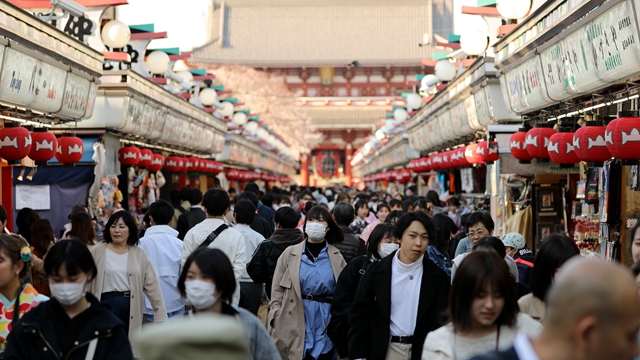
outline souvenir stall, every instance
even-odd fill
[[[93,164],[93,148],[99,137],[84,140],[78,137],[73,125],[92,116],[97,89],[101,74],[103,55],[65,33],[9,3],[3,1],[0,5],[0,112],[0,156],[2,160],[2,204],[6,211],[9,219],[15,219],[18,209],[32,208],[51,221],[57,235],[68,220],[67,216],[74,205],[85,202],[89,188],[93,181],[93,166],[68,167],[78,163]],[[10,220],[6,227],[15,232],[14,222]]]
[[[514,157],[535,175],[531,192],[535,238],[538,244],[551,232],[564,232],[574,239],[585,255],[630,262],[628,251],[631,240],[627,233],[640,211],[637,200],[637,168],[640,156],[635,148],[638,118],[638,98],[640,89],[633,81],[639,74],[640,46],[638,42],[638,0],[611,0],[606,2],[590,1],[564,3],[553,1],[547,2],[495,44],[496,62],[507,103],[511,110],[523,116],[523,127],[510,138],[509,147]]]

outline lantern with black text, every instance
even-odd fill
[[[48,132],[46,128],[36,128],[31,134],[32,142],[32,146],[29,152],[29,156],[33,161],[40,162],[46,162],[52,159],[55,155],[57,147],[57,139],[54,133]]]
[[[551,136],[549,140],[548,151],[552,161],[557,164],[575,164],[581,162],[575,151],[573,144],[574,133],[569,130],[570,129],[561,128],[559,132]]]
[[[485,140],[478,143],[478,146],[476,150],[476,154],[481,161],[486,164],[492,164],[500,158],[498,152],[499,144],[495,141],[490,142]]]
[[[521,128],[510,137],[509,143],[509,147],[512,154],[520,163],[525,164],[530,163],[533,158],[527,150],[527,144],[526,142],[527,132],[525,128]]]
[[[580,160],[592,163],[598,165],[605,161],[609,160],[612,156],[607,147],[605,139],[606,128],[601,125],[592,126],[586,125],[577,130],[574,135],[573,144],[576,154]]]
[[[177,156],[168,156],[165,160],[164,168],[169,172],[174,172],[176,173],[185,171],[184,166],[184,158]]]
[[[121,164],[127,166],[137,166],[140,160],[141,150],[134,146],[125,146],[118,149],[118,159]]]
[[[612,121],[607,125],[606,130],[605,137],[607,148],[614,157],[620,160],[636,160],[640,159],[640,118],[629,115],[631,114],[621,112],[620,117]]]
[[[23,159],[29,154],[32,147],[32,139],[31,135],[27,129],[14,123],[6,123],[4,128],[0,129],[0,157],[8,161],[15,161]]]
[[[151,163],[153,159],[153,153],[151,150],[147,149],[142,149],[140,152],[140,160],[137,165],[140,167],[147,168]]]
[[[154,173],[162,169],[162,168],[164,164],[164,158],[159,154],[153,154],[153,156],[151,162],[147,167],[147,171]]]
[[[526,137],[525,141],[526,145],[526,150],[530,156],[536,159],[548,159],[550,158],[548,150],[549,138],[557,132],[553,128],[545,127],[537,127],[528,131]]]
[[[65,164],[76,163],[80,161],[84,153],[84,146],[83,141],[79,137],[62,135],[64,136],[58,138],[58,144],[56,152],[56,159],[61,163]]]

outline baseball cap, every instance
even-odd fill
[[[505,246],[513,248],[521,249],[525,247],[526,243],[524,238],[521,234],[516,232],[511,232],[513,233],[508,233],[503,237],[502,241]]]

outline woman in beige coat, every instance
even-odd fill
[[[143,311],[144,293],[150,301],[154,309],[155,322],[162,322],[167,319],[167,315],[161,289],[156,274],[150,261],[144,250],[138,247],[138,231],[134,220],[131,214],[125,211],[119,211],[112,215],[105,226],[105,243],[101,243],[92,248],[91,252],[98,270],[95,280],[90,283],[90,291],[101,301],[110,305],[114,313],[124,324],[131,340],[141,329],[143,320]]]
[[[269,315],[269,331],[283,359],[300,360],[333,360],[335,351],[334,347],[327,334],[326,327],[330,320],[330,309],[336,282],[340,273],[346,264],[338,249],[334,245],[343,241],[345,235],[324,207],[316,206],[307,213],[303,229],[307,237],[304,242],[287,248],[279,258],[274,273]]]

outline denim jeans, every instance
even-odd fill
[[[129,329],[130,319],[130,298],[122,295],[122,293],[103,293],[101,296],[101,302],[108,304],[111,308],[112,313],[119,319],[124,323],[125,331],[128,335]]]
[[[183,308],[167,314],[168,318],[170,318],[174,316],[183,314],[185,313],[185,309],[183,306]],[[153,323],[154,321],[154,315],[152,315],[144,314],[144,319],[148,322]]]

